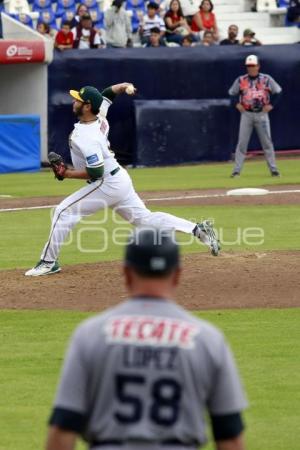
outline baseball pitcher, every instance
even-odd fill
[[[276,165],[274,147],[271,137],[269,113],[277,101],[282,89],[276,81],[268,75],[259,72],[260,68],[258,57],[255,55],[249,55],[246,59],[245,63],[247,70],[247,74],[239,77],[235,81],[229,91],[229,95],[235,97],[239,97],[236,107],[241,114],[238,142],[235,152],[235,166],[231,176],[233,178],[239,176],[246,156],[248,145],[254,127],[255,128],[266,158],[271,175],[276,177],[281,176]]]
[[[130,295],[128,300],[96,317],[89,319],[79,326],[72,337],[64,364],[51,416],[46,450],[74,450],[77,438],[81,436],[86,442],[90,450],[195,450],[207,442],[205,416],[208,410],[217,450],[244,450],[242,411],[247,404],[232,354],[221,332],[205,321],[196,318],[172,301],[180,277],[179,250],[173,236],[157,229],[135,229],[127,247],[124,268],[125,282]]]
[[[105,117],[109,106],[115,95],[125,92],[135,93],[129,82],[112,86],[101,93],[95,87],[86,86],[78,91],[71,90],[70,94],[73,98],[73,111],[79,120],[75,125],[69,140],[70,151],[74,169],[67,168],[59,155],[53,152],[49,154],[49,161],[57,179],[61,181],[67,178],[87,180],[87,185],[83,187],[68,197],[59,204],[54,213],[49,238],[42,252],[40,260],[34,268],[26,272],[25,276],[36,276],[54,274],[61,270],[57,259],[62,245],[71,230],[81,219],[107,207],[114,208],[121,217],[136,226],[147,226],[170,229],[193,234],[209,247],[211,252],[214,256],[218,255],[220,247],[210,222],[206,221],[198,224],[163,212],[152,212],[148,209],[135,191],[130,177],[126,170],[119,165],[114,154],[110,149],[107,137],[108,131],[108,123]]]

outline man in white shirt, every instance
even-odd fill
[[[99,48],[104,46],[104,43],[100,37],[99,33],[93,27],[92,19],[88,13],[83,15],[78,26],[72,29],[72,31],[74,38],[74,43],[72,47],[82,49]]]

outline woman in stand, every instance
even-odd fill
[[[169,7],[169,9],[166,13],[164,18],[166,26],[166,38],[168,42],[173,42],[177,43],[181,45],[184,37],[191,34],[192,32],[183,14],[181,6],[179,0],[171,0]]]
[[[215,14],[211,11],[213,11],[213,3],[209,0],[202,0],[200,7],[199,13],[198,14],[202,24],[202,30],[205,31],[211,31],[213,34],[215,41],[218,41],[219,36],[218,35],[218,31]],[[196,23],[194,19],[191,26],[192,31],[195,32],[200,32],[201,30]]]
[[[76,11],[74,18],[71,21],[71,28],[77,27],[79,25],[81,17],[86,14],[89,13],[88,7],[84,4],[80,3],[77,8]]]

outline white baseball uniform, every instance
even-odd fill
[[[114,154],[109,147],[108,135],[109,127],[106,117],[108,108],[111,102],[106,98],[101,107],[98,119],[89,123],[76,123],[69,139],[70,151],[73,165],[76,170],[83,170],[87,167],[92,168],[101,167],[104,163],[104,173],[103,178],[88,184],[69,196],[58,205],[53,216],[49,239],[42,252],[41,259],[45,261],[55,261],[58,257],[60,249],[72,228],[83,218],[107,207],[115,208],[119,215],[135,226],[147,226],[171,229],[191,234],[197,224],[164,212],[152,212],[148,209],[135,191],[130,177],[126,170],[119,166]],[[211,245],[206,233],[200,232],[200,238],[207,246]]]

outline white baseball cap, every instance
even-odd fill
[[[246,58],[245,63],[246,66],[251,66],[258,65],[259,63],[258,57],[255,55],[250,55]]]

